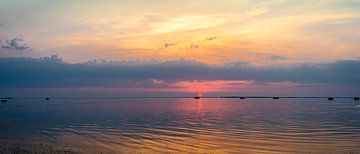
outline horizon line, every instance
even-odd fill
[[[255,98],[262,99],[270,98],[274,99],[279,98],[277,99],[284,98],[302,98],[306,99],[317,98],[337,98],[348,99],[359,98],[360,96],[275,96],[277,95],[271,96],[258,96],[254,95],[256,96],[138,96],[110,97],[0,97],[0,99],[47,99],[45,98],[52,99],[125,99],[150,98],[154,99],[159,98],[159,99],[164,98],[196,98],[194,97],[203,98],[217,98],[228,99],[232,98],[247,99],[247,98],[252,99],[257,99]]]

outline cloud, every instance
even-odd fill
[[[189,47],[189,48],[194,49],[201,47],[200,46],[196,44],[191,44]]]
[[[9,49],[19,51],[23,51],[28,50],[30,49],[22,38],[13,38],[9,40],[4,41],[6,42],[1,42],[1,44],[0,44],[2,49]]]
[[[286,60],[288,58],[284,56],[282,56],[273,55],[269,57],[269,60],[272,61],[282,60]]]
[[[178,43],[165,43],[162,45],[163,46],[159,48],[161,49],[166,49],[170,47],[174,46]]]
[[[206,39],[207,41],[211,41],[216,39],[218,38],[214,36],[212,37],[207,37]]]
[[[95,62],[72,64],[64,62],[56,56],[37,59],[33,58],[0,58],[0,88],[39,88],[43,87],[47,88],[52,87],[111,87],[167,87],[171,84],[164,84],[186,81],[215,81],[219,80],[226,81],[250,81],[256,84],[260,84],[288,82],[309,84],[313,83],[328,84],[341,84],[360,85],[360,60],[354,60],[338,61],[326,63],[315,63],[281,66],[274,66],[258,67],[243,63],[231,63],[220,65],[212,65],[201,63],[196,61],[180,60],[159,62],[161,61],[130,61],[108,62]]]
[[[213,41],[214,40],[218,38],[214,36],[212,37],[206,37],[205,39],[201,40],[199,40],[196,44],[194,43],[195,44],[190,44],[188,48],[193,49],[201,48],[200,47],[201,45],[207,42]]]

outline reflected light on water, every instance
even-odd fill
[[[12,125],[0,125],[0,137],[20,142],[19,138],[37,139],[57,145],[88,149],[100,149],[100,151],[127,152],[169,152],[202,153],[208,152],[221,153],[233,152],[252,153],[286,153],[317,152],[321,153],[332,152],[345,152],[358,149],[360,141],[360,111],[356,106],[356,102],[347,100],[339,100],[331,102],[315,99],[283,99],[279,100],[265,99],[202,99],[197,100],[191,99],[103,99],[93,100],[75,99],[53,100],[47,105],[39,106],[37,105],[45,103],[39,100],[17,100],[0,109],[0,120],[3,124],[12,123]]]

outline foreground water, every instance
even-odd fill
[[[41,99],[16,99],[0,104],[0,142],[5,143],[0,146],[11,146],[27,142],[46,143],[52,146],[65,146],[77,149],[84,149],[92,151],[125,152],[147,152],[222,153],[232,152],[239,153],[352,153],[360,152],[360,103],[349,99],[337,99],[333,102],[322,99],[282,99],[278,100],[264,99],[202,99],[198,100],[190,99],[139,99],[52,99],[48,101]]]

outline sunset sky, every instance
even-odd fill
[[[1,92],[7,95],[14,95],[28,92],[48,93],[57,92],[69,93],[80,91],[86,94],[102,92],[111,95],[137,93],[152,95],[158,94],[169,95],[173,93],[218,95],[358,95],[360,90],[360,1],[356,0],[194,0],[76,0],[1,0],[0,5],[0,73]]]

